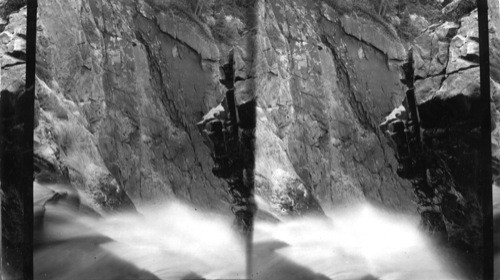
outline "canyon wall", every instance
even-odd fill
[[[35,180],[70,184],[86,197],[94,209],[100,212],[130,210],[178,199],[191,203],[195,207],[229,214],[231,199],[225,182],[212,175],[213,159],[195,124],[224,98],[220,68],[226,61],[230,50],[234,50],[239,80],[236,84],[237,103],[255,95],[257,108],[255,189],[259,206],[272,215],[279,217],[316,213],[363,202],[406,213],[420,214],[427,229],[446,239],[453,246],[476,256],[481,224],[480,199],[475,185],[478,181],[480,121],[483,113],[479,108],[479,56],[477,12],[468,12],[458,20],[430,24],[419,18],[421,33],[413,42],[402,42],[392,22],[366,7],[366,1],[272,0],[219,2],[193,9],[189,1],[129,0],[48,0],[39,2],[38,15],[34,151]],[[413,176],[400,177],[397,173],[400,163],[394,146],[381,123],[402,116],[394,114],[386,120],[387,115],[404,103],[403,64],[410,46],[414,51],[417,102],[420,114],[425,152],[417,158],[424,162]],[[2,95],[17,96],[22,90],[25,77],[26,10],[24,1],[0,1],[0,48],[2,60]],[[493,168],[495,183],[499,177],[499,116],[500,70],[498,13],[490,14],[490,43]],[[442,12],[456,15],[462,1],[456,0]],[[491,10],[498,10],[498,3],[490,0]]]
[[[405,57],[405,48],[398,38],[384,25],[374,20],[367,14],[355,10],[345,11],[336,7],[337,3],[319,3],[315,1],[266,1],[258,11],[261,21],[257,41],[259,46],[256,58],[255,74],[257,81],[257,113],[256,190],[258,195],[272,198],[272,202],[289,206],[298,202],[306,196],[312,195],[325,210],[352,203],[366,201],[404,211],[415,211],[410,184],[396,175],[397,162],[393,151],[377,126],[394,106],[402,101],[404,88],[400,80],[402,72],[397,68]]]
[[[480,84],[478,17],[477,10],[472,11],[456,22],[447,22],[432,26],[414,40],[415,93],[421,128],[420,132],[421,140],[420,152],[410,155],[412,164],[406,176],[412,183],[415,189],[423,223],[430,233],[440,237],[446,244],[458,250],[460,257],[469,260],[466,269],[469,279],[482,279],[483,240],[486,247],[489,241],[483,239],[483,212],[484,195],[490,188],[484,189],[483,170],[489,168],[489,164],[482,155],[484,141],[482,132],[484,119],[489,116],[488,111],[491,107],[491,133],[494,186],[498,180],[498,94],[499,90],[498,77],[499,62],[498,11],[498,2],[489,1],[490,7],[489,21],[490,57],[490,88],[491,105],[486,107],[481,97],[484,93]],[[396,119],[405,119],[404,114],[395,110],[383,125],[385,127]]]
[[[213,16],[208,9],[197,15],[182,1],[159,2],[155,1],[51,1],[40,2],[39,10],[37,46],[37,124],[35,135],[36,172],[48,171],[66,179],[88,195],[99,209],[110,210],[150,204],[160,203],[175,197],[198,206],[227,211],[230,201],[224,182],[212,175],[210,152],[195,126],[201,117],[220,102],[223,96],[219,70],[231,48],[235,48],[241,60],[241,74],[246,79],[236,84],[237,92],[244,94],[254,82],[258,106],[256,188],[258,195],[275,215],[304,214],[312,204],[325,209],[366,200],[389,208],[412,212],[416,210],[410,183],[396,176],[397,160],[377,125],[402,100],[404,88],[399,80],[402,76],[398,66],[405,57],[405,48],[391,28],[368,13],[347,10],[335,2],[319,3],[312,1],[263,1],[251,6],[238,6],[239,12],[227,11],[224,20],[239,26],[230,43],[214,31]],[[257,6],[258,23],[250,23],[246,11]],[[250,28],[250,24],[257,24],[256,31]],[[255,52],[249,47],[255,42]]]
[[[116,195],[112,192],[125,192],[136,205],[160,203],[174,197],[213,209],[224,209],[227,204],[227,196],[222,187],[223,183],[212,175],[210,154],[195,126],[200,117],[221,98],[222,93],[218,84],[219,51],[209,31],[181,8],[150,5],[143,1],[91,1],[42,1],[39,6],[37,62],[37,75],[39,112],[49,120],[45,124],[37,127],[37,132],[47,130],[54,139],[48,144],[37,147],[36,152],[44,161],[49,153],[52,160],[68,168],[70,180],[93,197],[99,205],[109,204],[105,200]],[[104,192],[104,200],[95,195],[97,190]],[[41,136],[42,142],[49,138]],[[100,178],[109,178],[104,183]]]

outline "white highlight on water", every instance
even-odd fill
[[[328,213],[328,219],[308,218],[293,220],[274,225],[261,223],[257,223],[256,234],[256,241],[268,239],[279,239],[290,246],[277,250],[279,254],[331,279],[359,279],[370,275],[380,279],[460,279],[457,272],[448,271],[445,261],[439,258],[431,244],[418,229],[417,220],[407,216],[391,214],[378,210],[366,204],[346,210]]]
[[[461,279],[458,274],[447,266],[445,260],[439,257],[429,240],[419,231],[416,219],[406,216],[386,213],[365,204],[347,210],[330,212],[326,218],[303,217],[276,223],[257,221],[254,233],[254,244],[266,248],[267,244],[283,243],[275,248],[270,245],[269,250],[254,250],[258,256],[253,260],[252,279],[265,279],[271,275],[279,275],[280,271],[273,273],[272,269],[284,269],[275,264],[286,260],[301,268],[332,279],[382,279],[386,280],[439,279]],[[114,240],[100,245],[105,250],[133,264],[137,267],[151,272],[161,279],[181,279],[191,272],[207,279],[245,279],[245,249],[242,241],[231,228],[232,221],[226,217],[197,210],[193,207],[176,202],[160,208],[141,209],[141,214],[119,214],[98,220],[89,218],[72,217],[72,228],[75,221],[91,229],[94,234],[104,235]],[[81,263],[81,269],[85,270],[85,263]],[[294,279],[289,274],[285,279]],[[48,261],[40,265],[51,265]],[[52,258],[58,257],[45,253]],[[312,277],[311,279],[326,279]],[[364,278],[369,275],[373,278]]]
[[[125,259],[163,279],[178,279],[190,273],[194,273],[208,279],[219,279],[226,278],[245,279],[245,249],[235,232],[231,228],[231,221],[215,214],[203,213],[179,203],[173,203],[163,208],[142,210],[143,217],[135,215],[125,214],[109,218],[103,223],[98,223],[92,226],[99,232],[117,241],[118,242],[102,245],[118,256]]]

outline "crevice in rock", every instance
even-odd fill
[[[164,104],[165,108],[168,109],[168,113],[175,125],[180,127],[187,131],[186,124],[182,120],[181,114],[176,108],[173,100],[168,97],[168,93],[164,89],[169,87],[163,79],[161,68],[154,54],[149,45],[139,32],[136,32],[136,37],[140,43],[144,46],[148,57],[149,66],[151,74],[154,79],[159,85],[157,85],[159,88],[159,92],[162,92],[161,99]],[[170,37],[170,35],[163,33],[163,34]],[[155,83],[152,84],[155,85]]]
[[[19,59],[25,61],[26,61],[26,53],[23,51],[14,51],[12,52],[6,52],[5,54],[17,59]]]
[[[2,69],[8,69],[15,66],[19,65],[26,64],[23,60],[22,62],[17,62],[3,65],[1,68]]]
[[[358,119],[360,123],[365,129],[376,132],[376,128],[371,124],[368,114],[364,108],[362,103],[359,101],[357,99],[354,86],[352,81],[355,77],[347,68],[346,63],[350,62],[343,60],[348,58],[347,57],[343,58],[338,52],[343,50],[337,50],[334,46],[326,36],[321,36],[321,41],[331,50],[336,68],[339,81],[338,85],[341,90],[341,92],[347,95],[352,108],[355,112]]]
[[[478,68],[481,66],[477,65],[473,65],[466,67],[450,72],[446,72],[446,68],[443,69],[443,71],[437,74],[428,75],[424,77],[419,76],[415,76],[415,82],[437,77],[442,76],[442,78],[439,88],[438,86],[438,90],[442,85],[448,76],[459,73],[463,71],[469,70],[474,68]]]
[[[446,76],[451,76],[449,75],[455,74],[468,70],[475,68],[479,68],[481,66],[479,65],[470,65],[472,66],[461,68],[460,69],[450,72],[446,73]]]
[[[443,81],[445,78],[447,73],[446,72],[446,68],[444,68],[440,73],[436,74],[434,74],[428,75],[424,77],[416,75],[414,82],[424,80],[431,78],[440,77],[438,76],[443,76]]]
[[[479,64],[480,62],[479,55],[477,54],[468,54],[464,56],[460,56],[461,59],[465,60],[470,62]]]
[[[362,43],[371,48],[385,57],[387,67],[388,65],[389,67],[389,61],[394,61],[399,62],[404,61],[393,58],[389,58],[389,57],[388,53],[385,52],[369,42],[359,38],[345,31],[343,27],[342,29],[343,35],[354,39],[357,41]]]
[[[156,55],[145,38],[144,38],[140,30],[136,30],[135,35],[136,39],[144,46],[148,58],[150,73],[152,78],[151,85],[156,92],[161,93],[160,99],[164,107],[167,111],[167,114],[174,125],[185,132],[189,140],[190,149],[193,151],[194,159],[195,166],[201,162],[196,153],[196,149],[191,133],[195,133],[195,129],[190,129],[190,125],[184,121],[181,113],[177,108],[174,100],[172,100],[166,89],[169,87],[164,80],[162,70]],[[139,16],[148,24],[152,25],[155,31],[166,36],[184,46],[190,51],[194,53],[199,57],[200,67],[202,58],[198,52],[183,42],[177,40],[167,33],[164,32],[159,29],[155,22],[153,22],[139,13]],[[208,178],[206,172],[201,172],[205,184],[209,184],[213,189],[217,189],[213,184],[211,179]],[[166,159],[170,162],[175,165],[174,159]],[[174,194],[178,192],[174,186],[172,189]],[[200,170],[204,170],[203,169],[200,165]]]
[[[344,6],[341,4],[344,0],[327,0],[328,5],[333,9],[340,12],[340,16],[348,13],[352,13],[361,12],[361,14],[370,19],[383,26],[387,33],[392,37],[399,40],[399,36],[397,34],[396,30],[386,21],[380,16],[368,10],[363,7],[353,4],[350,7],[349,4]],[[324,16],[322,12],[318,13],[323,16],[327,20],[329,19]]]

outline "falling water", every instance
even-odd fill
[[[272,225],[261,223],[257,225],[256,236],[256,241],[270,239],[280,240],[288,245],[276,251],[279,255],[330,279],[462,279],[458,272],[453,272],[428,239],[418,229],[418,220],[411,217],[383,212],[368,205],[360,205],[355,207],[329,213],[327,219],[311,218],[305,218]]]
[[[46,205],[43,229],[36,232],[35,265],[36,279],[159,279],[246,279],[244,242],[232,231],[230,218],[200,210],[176,201],[164,206],[141,209],[141,214],[119,214],[100,218],[74,213],[66,206],[59,203]],[[437,253],[426,236],[419,231],[416,220],[407,216],[386,213],[367,205],[362,205],[345,210],[332,211],[324,218],[307,217],[277,222],[256,221],[254,234],[252,279],[388,279],[461,279],[455,269],[451,269],[444,258]]]

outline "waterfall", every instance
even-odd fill
[[[174,201],[165,205],[141,209],[140,213],[123,213],[99,217],[75,211],[62,201],[45,203],[43,223],[35,233],[36,243],[34,258],[36,279],[151,279],[155,277],[159,279],[246,279],[245,242],[233,231],[231,217],[205,211],[189,205]],[[307,217],[283,219],[278,222],[256,221],[252,249],[253,258],[252,279],[390,279],[461,279],[460,272],[450,266],[451,259],[437,251],[432,241],[418,229],[418,218],[379,210],[369,205],[358,205],[329,212],[326,217]]]

